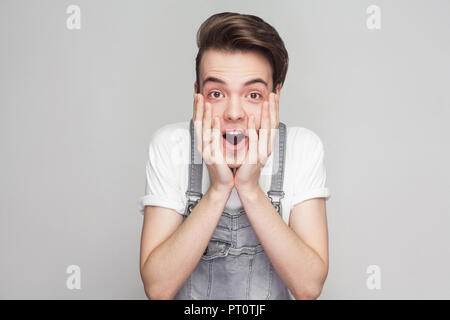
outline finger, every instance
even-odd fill
[[[269,103],[266,101],[264,101],[263,106],[262,114],[261,127],[259,131],[258,144],[258,154],[259,160],[262,165],[264,165],[267,157],[269,140],[268,142],[268,132],[270,128],[269,107]]]
[[[204,108],[203,102],[204,100],[202,95],[200,94],[194,94],[194,103],[195,107],[194,116],[193,122],[194,121],[195,136],[197,145],[197,149],[200,154],[202,154],[202,140],[203,140],[202,136],[203,132],[202,127]]]
[[[206,101],[204,105],[205,109],[203,119],[203,155],[205,159],[205,161],[211,161],[211,105],[207,102]]]
[[[249,119],[248,126],[249,143],[248,156],[248,163],[252,164],[256,164],[258,155],[257,153],[258,151],[258,135],[256,131],[255,120],[253,115],[251,115]]]
[[[276,104],[275,94],[271,94],[272,96],[269,100],[269,105],[270,123],[270,127],[272,128],[276,128],[277,126],[277,111]]]
[[[204,102],[204,106],[203,123],[203,132],[204,136],[206,133],[210,139],[211,129],[211,107],[210,103],[206,102]]]
[[[216,164],[221,164],[223,163],[222,158],[221,146],[220,121],[218,117],[214,117],[213,132],[213,136],[212,149],[211,154]]]
[[[276,134],[277,122],[276,101],[276,100],[272,98],[276,95],[271,93],[272,97],[269,98],[270,104],[269,110],[270,116],[270,127],[269,132],[270,130],[269,139],[268,151],[268,155],[269,157],[272,152],[274,147],[275,136]]]
[[[268,129],[270,126],[269,106],[269,105],[268,101],[264,101],[263,104],[261,118],[261,128]]]
[[[272,153],[274,149],[275,144],[276,134],[278,129],[276,128],[272,128],[270,129],[269,140],[268,154],[268,158]]]
[[[204,99],[202,94],[195,94],[195,102],[194,100],[195,106],[194,121],[198,121],[202,122],[203,121],[204,107]]]

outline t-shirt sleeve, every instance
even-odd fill
[[[305,139],[303,140],[305,144],[304,148],[298,148],[303,151],[299,156],[298,169],[296,175],[296,179],[294,183],[294,188],[292,202],[292,206],[308,199],[322,197],[328,200],[331,196],[330,190],[326,185],[326,171],[324,157],[324,147],[320,138],[312,131],[308,130]],[[297,139],[297,141],[301,141],[301,139]]]
[[[180,167],[176,165],[176,162],[171,159],[171,154],[170,141],[167,130],[159,129],[152,137],[148,149],[148,155],[145,168],[146,178],[145,195],[139,198],[138,202],[139,212],[144,215],[145,206],[151,205],[155,206],[159,206],[172,209],[181,214],[184,214],[184,194],[180,184],[179,173]]]

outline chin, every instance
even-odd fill
[[[236,152],[229,152],[224,145],[223,151],[223,155],[225,155],[225,159],[224,159],[227,164],[229,168],[233,169],[236,168],[236,169],[240,167],[241,166],[243,161],[244,161],[248,151],[248,143],[243,150]]]
[[[230,158],[225,160],[229,168],[239,168],[244,160],[245,156],[245,153],[243,156],[242,154],[239,158],[235,157],[232,160],[233,156],[230,156]]]

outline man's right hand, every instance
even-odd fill
[[[222,141],[222,136],[220,126],[220,120],[217,116],[212,121],[211,116],[211,105],[209,102],[205,102],[203,95],[197,92],[194,96],[194,110],[193,119],[197,144],[197,149],[205,162],[210,176],[211,183],[210,187],[218,191],[227,192],[231,192],[234,185],[234,175],[224,159],[222,150],[223,146]]]

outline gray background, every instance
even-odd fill
[[[258,15],[278,29],[290,54],[290,64],[280,103],[280,119],[289,125],[306,127],[318,134],[324,143],[328,186],[333,194],[327,205],[330,241],[330,271],[320,299],[409,299],[450,298],[449,199],[450,183],[448,146],[450,110],[450,1],[180,1],[10,1],[0,0],[0,298],[113,299],[146,299],[139,273],[139,246],[143,218],[138,211],[136,200],[144,194],[147,147],[152,133],[164,124],[187,120],[191,117],[196,48],[195,35],[200,24],[213,13],[231,11]],[[66,268],[73,263],[81,267],[81,290],[66,289]],[[66,9],[71,3],[81,7],[81,30],[66,29]],[[381,7],[381,30],[368,30],[366,9],[371,3]],[[381,290],[368,290],[366,268],[373,263],[381,268]]]

